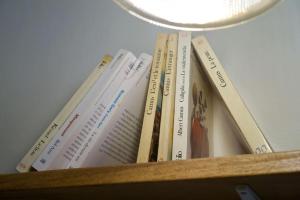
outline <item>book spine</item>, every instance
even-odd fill
[[[248,149],[252,153],[262,153],[273,152],[270,146],[250,113],[236,90],[225,72],[223,67],[210,46],[208,42],[204,36],[200,36],[192,40],[192,43],[198,57],[202,63],[202,65],[212,84],[214,86],[224,102],[229,112],[236,124],[240,131],[243,141]]]
[[[134,56],[129,52],[125,50],[120,50],[117,54],[103,74],[95,83],[75,109],[74,109],[70,115],[48,145],[33,164],[32,166],[39,171],[48,169],[48,167],[59,152],[72,133],[82,120],[87,108],[93,103],[98,96],[102,94],[103,91],[109,83],[109,74],[114,74],[119,72],[123,63],[127,60],[129,56]]]
[[[103,112],[103,114],[97,122],[97,127],[89,137],[86,141],[87,141],[76,155],[70,164],[70,168],[76,168],[80,167],[84,164],[87,157],[90,153],[93,148],[98,142],[99,140],[105,133],[103,132],[109,123],[113,118],[117,112],[123,100],[130,90],[132,89],[145,73],[152,60],[152,56],[145,54],[141,54],[141,55],[134,64],[133,69],[128,75],[126,79],[118,90],[110,100],[111,103],[107,106]]]
[[[177,49],[178,38],[177,34],[170,34],[168,39],[167,48],[166,66],[165,70],[165,74],[163,94],[162,110],[160,126],[160,131],[158,151],[158,161],[166,161],[172,159],[172,151],[173,135],[174,113],[175,94],[176,74]]]
[[[44,132],[38,139],[31,149],[29,150],[17,166],[16,169],[20,172],[26,172],[30,171],[30,169],[33,163],[38,157],[51,140],[56,133],[58,129],[60,129],[63,124],[74,109],[79,103],[96,81],[101,75],[106,68],[108,63],[111,62],[112,58],[110,55],[105,55],[93,71],[79,88],[74,94],[68,102],[59,113],[48,127]]]
[[[177,66],[176,82],[175,105],[174,122],[173,141],[172,156],[172,160],[178,160],[187,159],[188,137],[188,129],[189,117],[188,113],[189,109],[189,94],[188,94],[190,86],[190,62],[191,40],[191,33],[187,32],[180,32],[178,38],[178,43]]]
[[[87,141],[92,133],[96,128],[97,121],[101,118],[103,111],[110,102],[111,97],[116,93],[132,70],[133,64],[136,59],[133,55],[129,55],[123,64],[121,62],[121,67],[117,74],[112,74],[107,86],[100,95],[97,99],[95,104],[91,105],[87,110],[82,119],[83,119],[77,127],[70,133],[70,137],[62,144],[62,147],[50,164],[47,169],[61,169],[68,168],[72,160]]]
[[[137,159],[137,163],[144,163],[149,161],[151,147],[152,141],[155,118],[157,114],[157,105],[159,101],[159,96],[161,80],[161,77],[163,73],[165,65],[165,57],[168,35],[163,33],[159,33],[156,41],[153,61],[152,64],[149,84],[148,88],[147,97],[145,108],[142,128],[139,147]]]

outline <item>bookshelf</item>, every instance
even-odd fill
[[[235,189],[238,185],[248,185],[254,190],[261,199],[297,199],[300,195],[300,151],[288,152],[254,155],[244,155],[228,157],[201,159],[143,164],[135,164],[113,167],[108,167],[84,169],[76,169],[4,175],[0,175],[0,199],[97,199],[101,198],[106,199],[120,199],[124,197],[134,199],[154,199],[158,198],[173,199],[198,199],[201,197],[205,199],[240,199]]]
[[[113,54],[121,47],[131,49],[137,54],[144,51],[152,54],[155,36],[158,31],[170,31],[143,22],[122,11],[110,1],[96,1],[88,3],[79,1],[65,1],[58,3],[54,1],[36,2],[29,6],[28,2],[19,2],[17,7],[12,1],[3,1],[0,11],[0,15],[7,16],[0,18],[0,24],[7,29],[0,32],[1,41],[0,78],[2,91],[0,100],[2,111],[1,115],[0,158],[0,199],[82,199],[87,197],[91,199],[119,199],[123,197],[181,199],[188,197],[190,199],[204,197],[208,199],[239,199],[234,187],[244,184],[248,185],[263,199],[274,199],[279,198],[296,199],[300,194],[300,151],[293,151],[260,155],[244,155],[228,157],[157,163],[86,169],[78,169],[15,174],[14,168],[22,157],[96,64],[102,55],[109,53]],[[256,20],[244,25],[228,29],[204,33],[210,40],[228,73],[258,122],[266,132],[272,132],[280,124],[284,126],[280,131],[285,134],[292,130],[286,124],[294,122],[298,124],[297,117],[288,115],[276,117],[271,111],[272,105],[277,108],[276,101],[263,101],[268,87],[274,87],[270,83],[274,76],[297,83],[293,75],[300,74],[290,69],[298,64],[299,40],[292,40],[300,34],[299,23],[299,1],[286,1]],[[286,110],[292,110],[300,97],[295,94],[290,103],[282,102],[281,106],[289,104]],[[278,65],[291,67],[287,71],[279,70]],[[298,91],[290,83],[286,91]],[[282,134],[282,141],[294,139]],[[15,13],[15,17],[6,17],[11,13]],[[265,76],[272,69],[273,75]],[[267,85],[258,85],[261,80]],[[268,118],[272,115],[273,122]],[[257,76],[247,76],[253,73]],[[291,75],[288,80],[286,74]],[[296,111],[290,113],[296,115]]]

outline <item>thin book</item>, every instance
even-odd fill
[[[172,151],[173,135],[174,113],[175,94],[176,72],[177,50],[178,34],[170,34],[168,39],[167,48],[167,53],[165,71],[164,86],[163,93],[162,110],[161,115],[160,130],[159,141],[157,161],[166,161],[172,159]]]
[[[39,156],[61,127],[75,108],[81,101],[96,81],[102,74],[105,70],[109,62],[111,62],[112,58],[110,55],[105,55],[93,71],[84,82],[78,89],[71,98],[51,123],[39,138],[33,146],[26,154],[19,163],[16,168],[20,172],[29,172],[33,163]]]
[[[133,54],[125,50],[120,49],[105,71],[101,77],[97,80],[93,86],[82,100],[78,105],[72,112],[71,114],[65,122],[62,127],[54,137],[47,147],[33,164],[33,167],[37,170],[46,170],[50,168],[53,163],[53,161],[60,152],[68,138],[70,138],[74,131],[80,124],[84,118],[88,107],[97,102],[97,99],[101,98],[103,93],[111,81],[111,77],[116,74],[120,72],[124,63],[129,62],[128,59],[135,60],[135,58]],[[87,129],[91,129],[88,126]]]
[[[199,63],[191,46],[191,32],[180,32],[178,39],[178,49],[177,64],[176,83],[175,106],[174,120],[173,141],[172,156],[172,160],[183,160],[191,158],[207,157],[213,154],[213,135],[212,121],[213,113],[212,96],[210,86],[206,79],[202,71]]]
[[[125,62],[120,62],[118,68],[117,72],[107,75],[110,77],[96,99],[93,104],[86,108],[86,110],[82,119],[72,130],[70,128],[69,136],[65,139],[56,155],[47,169],[63,169],[68,168],[72,160],[78,153],[83,147],[89,138],[96,128],[97,122],[101,117],[103,113],[106,108],[110,103],[111,98],[119,89],[124,82],[126,78],[131,71],[134,63],[136,59],[132,53],[128,52],[127,56],[123,58]]]
[[[161,111],[163,84],[164,78],[165,60],[167,45],[168,34],[163,33],[159,33],[157,36],[152,64],[146,102],[144,114],[143,123],[140,140],[137,159],[137,163],[143,163],[151,161],[157,161],[157,157],[159,134],[159,129],[160,123]]]
[[[237,91],[230,80],[223,67],[207,40],[204,36],[199,36],[193,39],[192,43],[196,53],[199,59],[202,64],[203,69],[207,75],[211,83],[223,101],[233,120],[235,124],[239,130],[239,135],[249,152],[258,154],[259,153],[265,153],[272,152],[271,148],[255,121],[253,117],[242,100]]]

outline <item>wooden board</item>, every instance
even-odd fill
[[[87,198],[91,199],[106,198],[117,199],[124,197],[150,199],[162,197],[166,198],[181,199],[183,198],[196,199],[203,197],[211,199],[223,199],[228,198],[235,199],[239,199],[235,189],[236,185],[247,184],[262,198],[275,198],[286,197],[290,199],[296,198],[300,196],[300,151],[292,152],[275,153],[256,155],[244,155],[229,157],[200,159],[143,164],[136,164],[114,167],[108,167],[84,169],[75,169],[40,172],[35,172],[19,174],[0,175],[0,199],[80,199]]]

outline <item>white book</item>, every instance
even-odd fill
[[[133,66],[136,57],[128,57],[127,61],[124,62],[122,67],[118,74],[112,75],[108,85],[106,87],[102,92],[98,99],[97,97],[96,103],[92,104],[87,110],[78,126],[72,130],[72,132],[62,145],[59,151],[48,167],[48,169],[62,169],[66,168],[70,165],[71,161],[78,151],[83,148],[83,146],[87,141],[89,137],[93,132],[96,128],[96,126],[102,115],[106,107],[111,101],[112,96],[117,92],[130,72]]]
[[[189,33],[183,32],[179,34],[178,43],[177,66],[176,82],[175,105],[174,121],[173,144],[172,159],[175,160],[213,156],[214,145],[213,134],[214,134],[213,127],[213,106],[212,91],[209,82],[201,68],[200,64],[197,59],[193,49],[191,47],[191,34]]]
[[[112,57],[108,55],[105,55],[97,66],[84,82],[78,89],[63,108],[51,123],[48,127],[38,139],[32,147],[26,154],[19,163],[16,168],[20,172],[29,172],[34,161],[35,161],[55,135],[72,112],[85,96],[96,81],[102,74],[105,70],[108,64],[112,59]]]
[[[187,135],[190,128],[188,125],[190,121],[188,114],[189,106],[189,96],[186,94],[189,88],[190,80],[189,82],[190,66],[191,39],[191,32],[179,32],[178,37],[177,65],[176,83],[175,102],[174,124],[173,137],[172,159],[175,160],[181,159],[185,159],[190,152],[187,147],[188,139]]]
[[[142,119],[148,83],[150,66],[152,61],[152,56],[142,53],[135,63],[133,69],[129,74],[127,78],[111,100],[111,104],[105,109],[94,132],[89,137],[83,148],[75,155],[70,166],[72,168],[109,165],[121,163],[135,162],[139,140]]]
[[[33,166],[37,171],[49,169],[48,167],[59,152],[65,142],[70,136],[72,132],[79,124],[79,120],[82,120],[82,117],[86,111],[86,110],[97,98],[101,97],[102,93],[106,89],[110,82],[112,78],[121,71],[123,64],[129,61],[127,60],[134,60],[135,58],[133,54],[125,50],[119,50],[119,51],[102,76],[98,79],[89,92],[80,103],[65,122],[62,127],[55,136],[44,151],[34,163]]]

